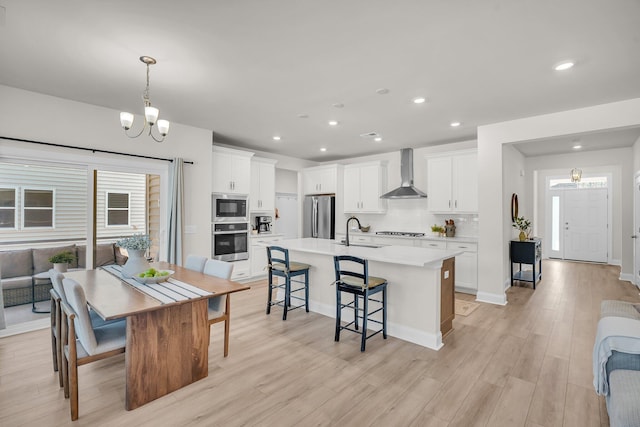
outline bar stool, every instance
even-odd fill
[[[271,307],[275,305],[281,305],[283,308],[283,320],[286,320],[288,311],[305,306],[306,312],[309,312],[309,271],[310,265],[302,263],[289,261],[289,254],[287,249],[276,246],[268,246],[267,250],[269,279],[268,300],[266,314],[270,314]],[[273,301],[272,296],[274,289],[284,289],[284,299]],[[273,276],[283,277],[286,280],[284,284],[273,284]],[[300,301],[304,300],[304,304],[291,307],[291,299],[295,299]],[[305,285],[296,289],[291,288],[291,282],[303,284]],[[292,280],[292,277],[304,275],[304,282],[297,280]],[[293,293],[304,291],[304,298]]]
[[[386,279],[368,275],[368,260],[348,255],[340,256],[334,256],[336,295],[337,299],[336,312],[335,341],[339,341],[341,330],[346,329],[361,334],[361,352],[365,351],[366,340],[381,332],[385,340],[387,336],[386,324],[387,314],[386,293],[388,283]],[[341,313],[343,308],[353,308],[354,320],[341,326]],[[367,330],[368,322],[377,323],[383,327],[367,336]],[[346,304],[342,304],[342,292],[353,294],[353,300]],[[369,312],[369,302],[374,302],[380,304],[379,308]],[[373,319],[369,316],[382,311],[382,320]],[[371,296],[382,292],[382,299],[371,298]],[[362,331],[359,330],[358,319],[362,319]],[[363,308],[358,307],[360,297],[363,301]]]

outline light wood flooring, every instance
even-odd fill
[[[299,310],[292,311],[284,323],[277,308],[267,317],[264,312],[266,297],[265,281],[254,283],[252,290],[233,296],[230,353],[228,358],[222,358],[222,324],[213,329],[207,378],[128,413],[124,408],[124,355],[79,367],[80,419],[74,423],[70,422],[69,408],[52,370],[49,331],[43,330],[0,339],[0,426],[130,425],[141,426],[370,426],[608,426],[604,400],[595,394],[592,383],[591,358],[601,299],[640,301],[637,290],[631,283],[618,281],[619,267],[545,260],[543,268],[543,280],[534,292],[529,285],[509,288],[507,306],[483,304],[466,318],[458,315],[441,351],[434,351],[393,338],[383,340],[380,334],[368,341],[366,353],[359,352],[358,336],[344,331],[340,343],[333,342],[333,319]],[[456,294],[457,298],[472,300],[472,295]]]

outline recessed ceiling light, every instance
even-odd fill
[[[327,148],[323,147],[321,148],[320,149],[321,152],[326,152],[327,150]]]
[[[389,89],[385,88],[380,88],[376,90],[376,93],[380,95],[388,94],[389,93]]]
[[[567,70],[571,68],[575,65],[573,61],[564,61],[562,62],[557,64],[554,68],[556,71],[562,71]]]
[[[376,142],[380,142],[382,141],[382,137],[375,137],[374,140]]]
[[[461,124],[461,122],[453,121],[455,122],[451,122],[450,125],[452,127],[459,127]]]
[[[277,136],[273,136],[272,139],[275,141],[280,141],[281,139],[281,137],[276,135]]]
[[[336,126],[338,125],[338,121],[332,120],[331,120],[327,123],[331,126]]]
[[[582,147],[582,145],[578,144],[577,144],[573,146],[573,149],[581,149]]]
[[[426,98],[422,97],[417,97],[413,99],[413,103],[417,104],[421,104],[425,102],[426,100]]]

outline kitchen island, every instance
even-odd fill
[[[347,247],[333,240],[306,238],[302,239],[288,239],[277,242],[278,246],[286,248],[290,251],[290,259],[311,265],[309,285],[310,310],[330,317],[335,318],[336,302],[335,287],[331,286],[335,279],[333,255],[352,255],[369,260],[369,275],[386,278],[389,284],[387,298],[388,314],[387,325],[388,335],[395,337],[437,350],[443,346],[441,327],[441,302],[443,297],[453,305],[453,284],[447,289],[451,295],[441,295],[442,277],[451,282],[455,273],[453,258],[463,252],[448,250],[388,245],[377,247],[366,247],[355,244]],[[343,312],[343,319],[348,322],[353,318],[348,310]],[[442,269],[443,262],[447,265],[446,271]],[[333,330],[326,332],[332,336]]]

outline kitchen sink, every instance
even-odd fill
[[[349,246],[359,247],[374,248],[380,248],[389,245],[379,244],[373,244],[355,243],[350,243]],[[346,242],[336,242],[336,244],[344,246],[346,246]]]

